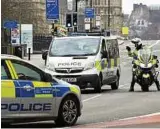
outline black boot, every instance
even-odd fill
[[[160,87],[158,79],[157,81],[156,79],[155,83],[157,87],[157,90],[160,91]]]
[[[130,92],[134,92],[134,84],[135,86],[134,74],[132,76],[132,80],[131,85],[129,91]]]
[[[132,79],[131,85],[129,91],[130,92],[134,92],[134,89],[135,81]]]

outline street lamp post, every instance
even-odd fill
[[[110,0],[108,0],[108,28],[110,31],[110,11],[111,13],[110,6]]]

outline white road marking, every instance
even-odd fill
[[[93,99],[100,97],[102,94],[98,95],[97,95],[93,97],[83,100],[82,101],[82,102],[86,102]]]
[[[140,116],[132,117],[121,119],[118,121],[130,120],[140,118],[149,117],[157,115],[160,115],[160,112],[156,112],[158,113],[147,114],[149,115],[144,115]]]
[[[160,40],[158,40],[158,41],[150,46],[150,48],[160,43]]]

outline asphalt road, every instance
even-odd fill
[[[156,86],[154,85],[150,88],[150,92],[141,92],[141,89],[139,85],[135,85],[135,92],[129,93],[131,92],[128,92],[131,80],[131,64],[132,58],[129,58],[125,49],[126,45],[133,46],[130,42],[125,42],[124,44],[120,46],[121,62],[121,70],[122,68],[121,74],[120,85],[119,90],[113,91],[111,90],[110,86],[105,86],[103,87],[103,91],[101,94],[97,94],[91,89],[83,91],[82,90],[83,108],[82,115],[78,120],[76,124],[77,125],[92,124],[90,123],[106,122],[132,117],[150,114],[160,112],[160,92],[157,92]],[[42,122],[34,124],[21,125],[21,126],[17,125],[11,127],[25,127],[30,128],[34,127],[41,128],[53,128],[55,127],[54,122],[50,121],[46,122]],[[41,55],[33,55],[31,58],[31,62],[43,68],[44,68],[44,61],[41,60]],[[159,58],[160,56],[160,43],[153,47],[153,49],[155,53]],[[153,44],[157,41],[146,41],[148,42],[144,42],[144,44]],[[156,127],[160,127],[156,124],[155,124]],[[151,126],[152,128],[154,125]]]

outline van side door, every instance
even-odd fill
[[[107,45],[108,53],[109,60],[108,61],[108,76],[107,74],[108,78],[114,77],[116,75],[117,69],[119,62],[119,52],[118,43],[116,39],[111,39],[106,41]]]
[[[106,43],[104,39],[102,41],[101,54],[101,69],[103,77],[103,84],[107,84],[105,82],[107,78],[108,67],[107,67],[108,65],[107,61],[108,63],[108,53],[106,47]]]

